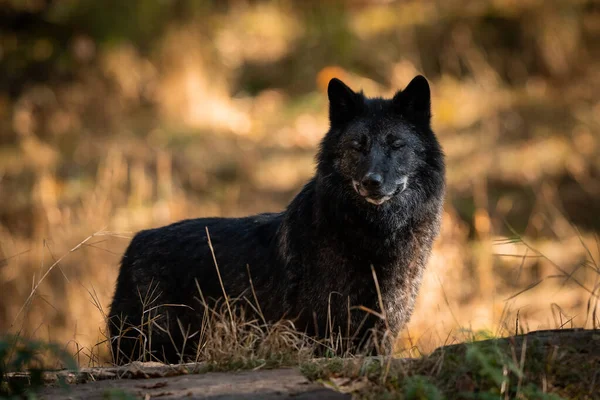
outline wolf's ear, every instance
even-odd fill
[[[359,96],[340,80],[336,78],[332,78],[329,83],[328,88],[328,96],[330,104],[329,111],[330,120],[332,124],[349,122],[357,113],[359,104],[358,101]]]
[[[419,75],[412,79],[412,80],[403,91],[400,91],[394,96],[393,101],[394,107],[397,112],[409,119],[417,119],[423,121],[429,122],[431,115],[431,100],[430,89],[427,79],[421,75]]]

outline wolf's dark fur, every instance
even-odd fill
[[[158,305],[186,305],[191,307],[167,306],[158,308],[162,316],[158,323],[171,329],[174,338],[155,328],[151,343],[157,358],[177,362],[182,340],[177,320],[192,333],[199,328],[203,308],[200,304],[198,285],[205,300],[223,298],[223,293],[208,242],[206,227],[209,233],[225,290],[229,297],[237,297],[249,288],[248,266],[261,310],[267,320],[276,321],[283,317],[293,319],[297,328],[312,335],[323,336],[326,332],[328,311],[335,331],[348,332],[349,306],[363,306],[381,313],[371,265],[376,273],[389,329],[395,333],[407,322],[412,312],[423,272],[440,225],[445,183],[445,169],[442,151],[430,126],[430,91],[426,79],[418,75],[406,88],[391,99],[369,98],[353,91],[336,78],[331,81],[328,88],[331,127],[321,143],[316,173],[284,211],[241,218],[206,218],[186,220],[161,228],[142,231],[135,236],[124,255],[110,312],[110,330],[115,351],[118,342],[122,355],[140,357],[139,345],[132,339],[115,340],[123,327],[140,325],[151,313],[142,317],[142,298],[150,294],[154,301],[148,308]],[[354,309],[350,313],[350,334],[354,333],[363,320],[365,312]],[[361,332],[376,325],[378,320],[371,318],[361,327]]]

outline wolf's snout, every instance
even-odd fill
[[[381,174],[375,173],[367,173],[364,177],[361,182],[361,184],[365,189],[370,190],[376,190],[380,188],[382,186],[383,182],[383,178]]]

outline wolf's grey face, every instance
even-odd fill
[[[394,124],[370,124],[366,121],[359,121],[355,124],[351,124],[343,136],[340,144],[342,156],[339,165],[339,171],[344,176],[350,178],[353,189],[368,202],[376,205],[380,205],[409,188],[411,173],[417,161],[417,156],[414,150],[420,147],[418,140],[407,127]]]
[[[424,163],[422,155],[426,149],[421,131],[429,129],[430,109],[430,94],[428,84],[424,77],[415,77],[405,90],[397,93],[392,100],[374,99],[367,99],[361,93],[357,94],[337,79],[333,79],[329,86],[331,129],[336,131],[336,156],[332,163],[335,170],[364,201],[379,206],[399,196],[415,184],[416,170]]]

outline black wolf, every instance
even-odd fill
[[[385,316],[391,332],[397,333],[409,319],[434,240],[439,231],[445,187],[445,169],[443,152],[430,126],[430,89],[425,77],[417,76],[391,99],[369,98],[353,91],[338,79],[332,79],[328,86],[330,129],[322,140],[318,154],[316,173],[283,212],[262,214],[243,218],[205,218],[185,220],[168,226],[139,232],[132,240],[123,257],[110,314],[110,332],[115,353],[119,350],[121,361],[140,357],[140,342],[124,337],[116,339],[123,328],[138,326],[149,317],[141,299],[149,293],[160,311],[158,323],[174,331],[172,336],[154,328],[151,339],[158,359],[177,363],[183,339],[179,333],[181,325],[191,332],[199,329],[203,307],[198,299],[214,299],[240,296],[250,289],[250,274],[257,301],[266,320],[275,321],[285,318],[293,320],[297,329],[320,338],[332,329],[346,333],[365,332],[381,323],[379,318],[366,318],[363,306]],[[208,242],[208,231],[218,266],[218,272]]]

